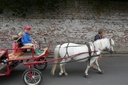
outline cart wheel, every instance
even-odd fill
[[[47,62],[43,63],[34,65],[35,68],[39,70],[45,70],[47,66]],[[46,61],[46,59],[45,58],[41,58],[37,61],[42,61],[42,60]]]
[[[32,68],[33,69],[27,70],[24,72],[22,77],[25,84],[28,85],[39,85],[42,81],[42,75],[40,71],[36,69]]]

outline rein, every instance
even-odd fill
[[[27,63],[27,62],[23,64],[26,65],[35,64],[39,64],[48,62],[53,62],[57,60],[60,60],[65,59],[70,57],[63,57],[65,58],[60,58],[48,60],[44,61],[32,62]],[[53,63],[56,64],[61,64],[66,63],[70,63],[82,60],[89,58],[89,55],[88,57],[76,60],[73,60],[69,62],[56,63]],[[98,55],[93,55],[93,57],[96,57],[100,55]],[[53,65],[52,63],[50,64],[47,65]],[[83,54],[85,53],[80,53]],[[74,57],[76,57],[75,55]],[[79,53],[79,55],[80,55],[80,54]]]
[[[88,57],[76,60],[73,60],[68,62],[56,63],[53,64],[61,64],[66,63],[70,63],[82,60],[89,58],[91,56],[88,56]],[[98,55],[94,55],[91,57],[96,57],[100,55]],[[55,59],[58,60],[63,60],[61,59]],[[62,58],[65,59],[67,58]],[[76,57],[75,55],[74,57]],[[46,62],[47,62],[47,61],[46,60]],[[90,62],[90,61],[89,60],[89,62]]]

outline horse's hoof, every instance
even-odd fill
[[[84,75],[85,78],[88,78],[88,75]]]
[[[68,76],[68,74],[66,73],[63,75]]]
[[[103,74],[103,72],[101,71],[99,71],[98,74]]]
[[[63,74],[64,73],[59,73],[59,77],[61,77]]]

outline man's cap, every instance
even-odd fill
[[[29,25],[25,25],[24,28],[24,29],[28,30],[26,29],[31,29]]]

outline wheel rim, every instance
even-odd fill
[[[47,66],[47,62],[39,64],[34,65],[36,66],[34,67],[40,70],[44,70]],[[43,60],[46,61],[46,59],[40,59],[39,61]]]
[[[41,63],[43,64],[39,64],[35,65],[37,69],[44,69],[46,67],[47,63]]]
[[[30,76],[30,72],[28,70],[24,76],[24,81],[25,81],[27,85],[38,85],[41,81],[41,77],[40,73],[35,70],[33,71],[31,71],[31,78]]]

